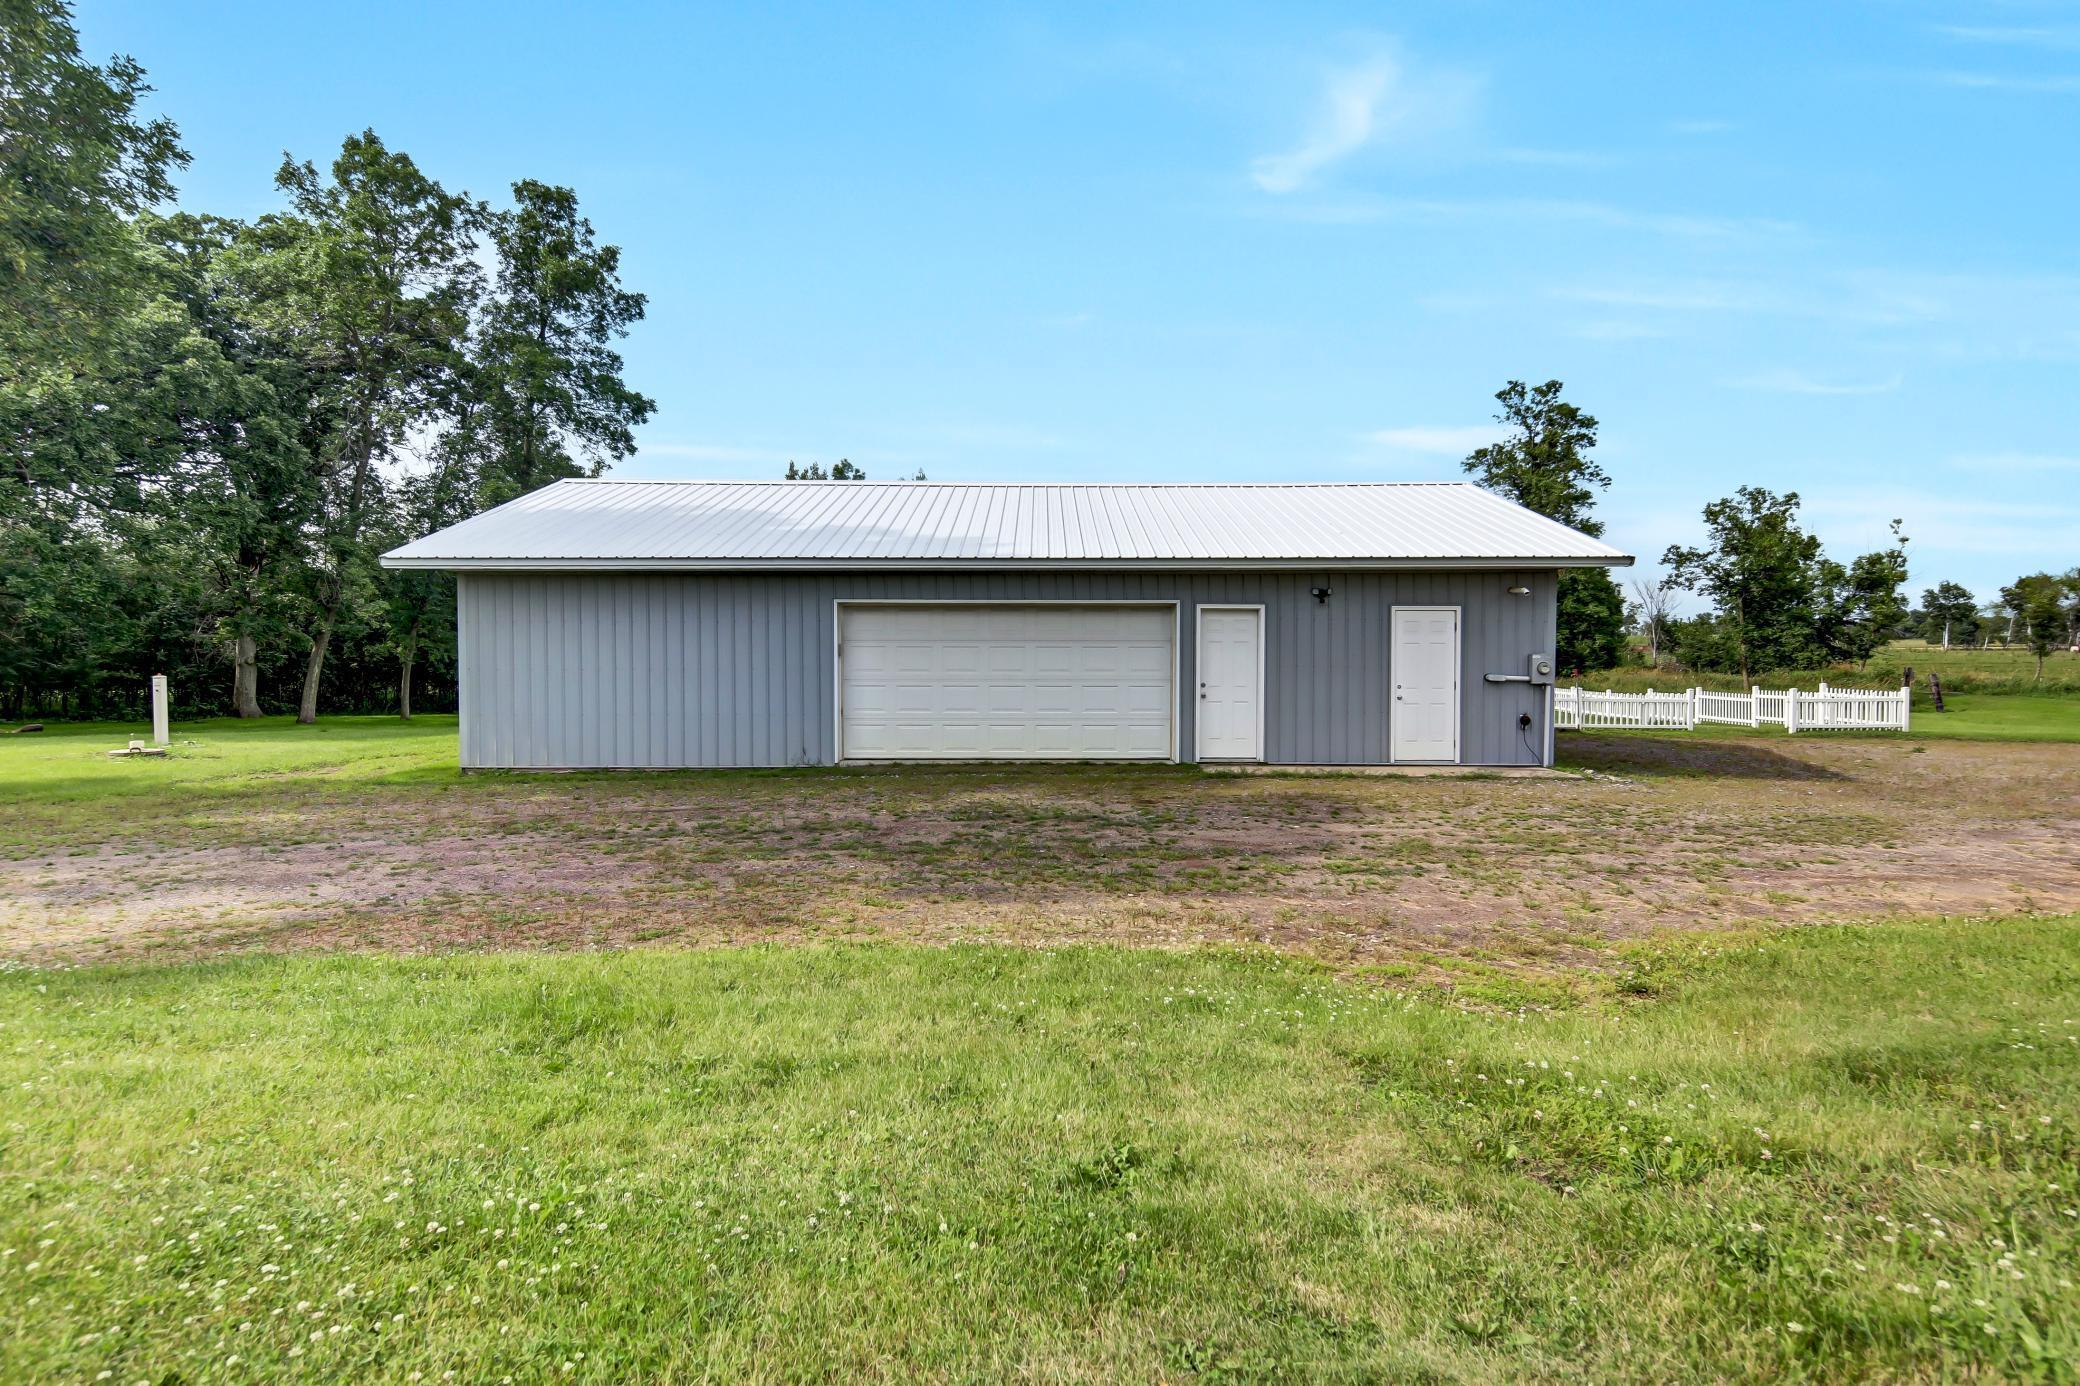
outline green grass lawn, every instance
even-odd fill
[[[247,720],[224,718],[171,724],[172,754],[166,757],[110,757],[106,752],[125,746],[131,737],[149,737],[149,728],[129,723],[53,723],[42,732],[0,737],[0,794],[32,795],[40,802],[75,802],[153,796],[204,787],[217,792],[269,786],[294,777],[324,778],[349,786],[377,781],[453,778],[460,759],[454,715],[430,715],[403,722],[393,716],[327,717],[306,727],[285,716]]]
[[[1946,696],[1946,712],[1939,713],[1919,699],[1911,710],[1909,739],[1954,739],[2020,742],[2080,742],[2080,696],[2035,696],[1975,693]],[[1683,736],[1785,738],[1788,734],[1782,727],[1768,726],[1757,728],[1706,723],[1691,731],[1658,731],[1637,733],[1648,737]],[[1801,731],[1798,737],[1902,737],[1898,732]],[[1563,760],[1569,732],[1562,731],[1560,744]]]
[[[1938,713],[1924,702],[1916,701],[1910,721],[1913,736],[2014,741],[2080,741],[2080,695],[2054,696],[2011,696],[1971,693],[1945,697],[1946,712]]]
[[[1947,691],[2080,695],[2080,656],[2063,649],[2053,651],[2046,659],[2040,680],[2034,656],[2023,646],[1944,649],[1917,641],[1896,641],[1875,653],[1861,670],[1846,666],[1816,670],[1764,672],[1745,682],[1739,675],[1681,672],[1632,666],[1588,673],[1574,681],[1591,688],[1636,691],[1652,686],[1664,690],[1693,685],[1738,692],[1752,682],[1771,688],[1794,686],[1810,689],[1823,680],[1839,686],[1899,687],[1905,670],[1912,669],[1918,700],[1927,694],[1929,673],[1938,673]]]
[[[546,956],[300,957],[0,974],[0,1379],[82,1381],[936,1379],[2071,1378],[2079,1361],[2080,919],[1820,928],[1658,945],[1598,998],[1561,1012],[1468,1012],[1266,954],[863,946]]]

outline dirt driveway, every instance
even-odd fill
[[[0,956],[45,961],[261,947],[426,950],[465,946],[589,947],[803,938],[1268,943],[1349,965],[1593,963],[1609,942],[1663,926],[1916,914],[2080,910],[2080,745],[1858,740],[1581,736],[1562,741],[1569,762],[1591,773],[1565,780],[1213,777],[1166,769],[981,769],[473,778],[340,789],[297,775],[222,805],[150,804],[102,826],[92,844],[34,841],[0,864]]]

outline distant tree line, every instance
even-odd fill
[[[1909,609],[1901,592],[1907,577],[1906,540],[1894,520],[1892,545],[1841,564],[1823,554],[1819,539],[1799,526],[1797,494],[1742,487],[1734,496],[1705,507],[1707,542],[1699,547],[1672,546],[1663,557],[1668,577],[1657,584],[1636,583],[1629,612],[1635,634],[1652,664],[1667,655],[1681,668],[1749,675],[1766,671],[1817,669],[1839,664],[1864,665],[1872,654],[1893,640],[1919,638],[1938,648],[2024,645],[2042,662],[2055,649],[2080,645],[2080,570],[2026,575],[2000,590],[1999,601],[1983,606],[1968,588],[1949,580],[1923,590],[1920,606]],[[1672,595],[1683,590],[1709,597],[1712,610],[1685,618],[1674,615]]]
[[[1971,591],[1952,581],[1924,590],[1921,605],[1909,614],[1901,630],[1902,637],[1918,637],[1937,647],[2023,646],[2036,656],[2040,676],[2043,662],[2054,650],[2080,648],[2080,565],[2059,574],[2040,572],[2024,575],[1999,590],[1997,601],[1981,605]]]
[[[644,298],[621,287],[618,249],[599,243],[572,190],[522,179],[502,208],[447,189],[370,130],[348,137],[327,167],[286,156],[274,179],[284,206],[250,222],[167,207],[186,157],[171,121],[139,115],[145,74],[127,57],[97,66],[81,57],[69,7],[58,0],[14,0],[0,40],[0,716],[110,715],[134,708],[151,672],[169,672],[185,707],[236,712],[411,709],[414,692],[444,704],[453,698],[454,588],[447,574],[380,570],[381,550],[563,477],[595,474],[634,451],[633,432],[655,405],[626,384],[615,343],[644,313]]]

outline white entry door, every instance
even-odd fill
[[[1460,646],[1458,609],[1449,607],[1396,607],[1392,616],[1392,662],[1393,700],[1390,710],[1392,759],[1396,762],[1456,763],[1459,759],[1459,706]]]
[[[885,606],[847,603],[838,609],[842,757],[849,759],[1170,759],[1173,755],[1175,608],[1167,606],[966,604]]]
[[[1196,742],[1199,760],[1260,760],[1262,756],[1262,607],[1198,607],[1197,678],[1198,686]]]

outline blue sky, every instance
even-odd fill
[[[195,157],[182,201],[231,215],[275,207],[270,177],[283,149],[323,162],[346,132],[371,125],[447,184],[496,199],[519,176],[571,184],[651,310],[626,347],[630,379],[661,404],[624,476],[774,476],[791,457],[948,479],[1327,480],[1444,478],[1490,430],[1491,395],[1507,378],[1558,379],[1602,422],[1610,538],[1646,559],[1698,536],[1700,506],[1745,482],[1801,492],[1813,527],[1842,555],[1876,544],[1892,516],[1906,520],[1916,586],[1955,577],[1987,596],[2019,572],[2080,561],[2080,6],[2047,0],[1602,6],[1436,4],[998,8],[597,5],[107,3],[83,0],[79,25],[90,53],[129,52],[145,64]]]

